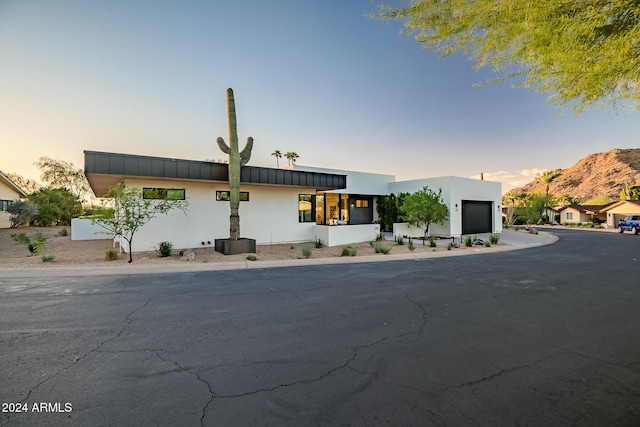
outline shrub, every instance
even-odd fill
[[[387,254],[390,252],[391,248],[387,246],[386,246],[381,242],[376,242],[373,246],[375,253],[378,253]]]
[[[374,240],[377,242],[379,241],[383,241],[384,239],[384,234],[382,233],[377,233]]]
[[[167,241],[162,242],[158,243],[158,248],[156,251],[159,255],[161,257],[168,257],[171,255],[172,247],[172,243]]]
[[[250,254],[245,258],[250,261],[255,261],[257,260],[257,256],[253,254]]]
[[[302,254],[305,258],[309,258],[312,254],[312,248],[310,245],[306,245],[302,247]]]
[[[404,245],[404,238],[402,236],[398,236],[396,240],[397,245]]]
[[[357,248],[351,246],[347,246],[342,249],[341,256],[356,256],[357,252]]]
[[[498,244],[501,236],[498,234],[497,234],[494,233],[489,236],[489,242],[492,244]]]
[[[491,247],[491,242],[488,240],[484,242],[485,247]]]
[[[317,238],[316,238],[314,242],[315,248],[322,248],[326,245],[325,244],[321,239]]]
[[[465,239],[465,246],[467,247],[471,247],[477,241],[477,237],[475,236],[467,236]]]
[[[58,232],[59,236],[63,236],[64,237],[68,236],[68,232],[66,228],[64,228]]]
[[[432,237],[429,238],[429,243],[430,247],[435,248],[437,245],[435,239]]]
[[[452,244],[450,243],[448,243],[447,248],[448,251],[452,250]]]
[[[10,228],[15,228],[29,223],[33,218],[37,211],[37,208],[31,203],[27,201],[16,201],[7,206],[7,211],[10,215]]]
[[[415,249],[415,247],[413,243],[413,241],[410,237],[408,244],[408,248],[410,251],[414,251]]]
[[[42,257],[42,261],[45,262],[53,262],[55,257],[54,255],[43,255]]]
[[[114,249],[110,249],[105,252],[105,260],[108,261],[113,261],[118,259],[118,252]]]
[[[36,233],[32,238],[28,237],[24,231],[20,233],[11,235],[14,241],[16,241],[25,244],[30,252],[30,256],[38,254],[44,247],[47,239],[41,232]]]

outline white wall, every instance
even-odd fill
[[[404,192],[411,193],[421,190],[425,186],[436,192],[442,188],[442,200],[449,208],[449,219],[442,225],[435,224],[430,227],[430,235],[449,237],[462,235],[462,200],[479,201],[492,201],[492,232],[497,233],[502,232],[501,193],[501,183],[483,180],[447,176],[432,178],[394,182],[389,184],[390,192],[396,194]]]
[[[113,234],[109,234],[105,229],[97,224],[93,224],[91,219],[81,218],[71,218],[71,240],[92,240],[113,239]]]
[[[347,175],[347,185],[346,189],[326,191],[329,193],[352,194],[359,195],[384,195],[389,194],[389,183],[395,181],[395,176],[391,175],[360,172],[341,170],[311,167],[295,165],[294,170],[306,171],[323,173]]]
[[[0,200],[8,200],[15,201],[20,200],[20,194],[6,184],[0,179]],[[9,228],[11,224],[10,221],[10,214],[5,211],[0,211],[0,228]]]
[[[332,226],[316,225],[313,229],[314,236],[313,240],[318,239],[322,240],[327,246],[334,246],[345,245],[355,243],[373,241],[380,232],[380,228],[379,224],[361,224],[359,225],[350,225]]]

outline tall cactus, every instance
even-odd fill
[[[247,142],[242,151],[239,151],[238,144],[237,127],[235,105],[233,90],[228,87],[227,92],[228,124],[229,128],[229,145],[227,145],[222,137],[217,137],[217,143],[219,147],[224,153],[229,155],[228,166],[228,170],[230,190],[230,207],[231,211],[230,218],[230,240],[238,240],[240,236],[239,205],[240,181],[240,168],[250,160],[253,143],[253,137],[248,137]]]

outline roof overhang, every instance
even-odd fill
[[[100,197],[107,193],[110,187],[123,180],[134,178],[145,178],[184,181],[228,182],[228,164],[222,163],[133,155],[91,151],[84,150],[85,162],[84,172],[95,195]],[[263,167],[242,166],[240,179],[241,183],[248,184],[315,188],[317,190],[336,190],[346,188],[346,175],[267,168]]]
[[[16,184],[7,176],[4,173],[0,172],[0,181],[4,183],[16,192],[18,193],[20,198],[27,198],[28,194],[20,187]]]

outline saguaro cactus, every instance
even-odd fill
[[[233,90],[228,87],[227,92],[228,124],[229,130],[229,145],[227,145],[222,137],[217,137],[217,143],[220,149],[229,156],[228,165],[228,170],[230,190],[230,240],[238,240],[240,236],[239,205],[240,181],[240,168],[250,160],[253,143],[253,137],[248,137],[247,142],[242,151],[239,151],[238,144],[237,127],[235,105]]]

